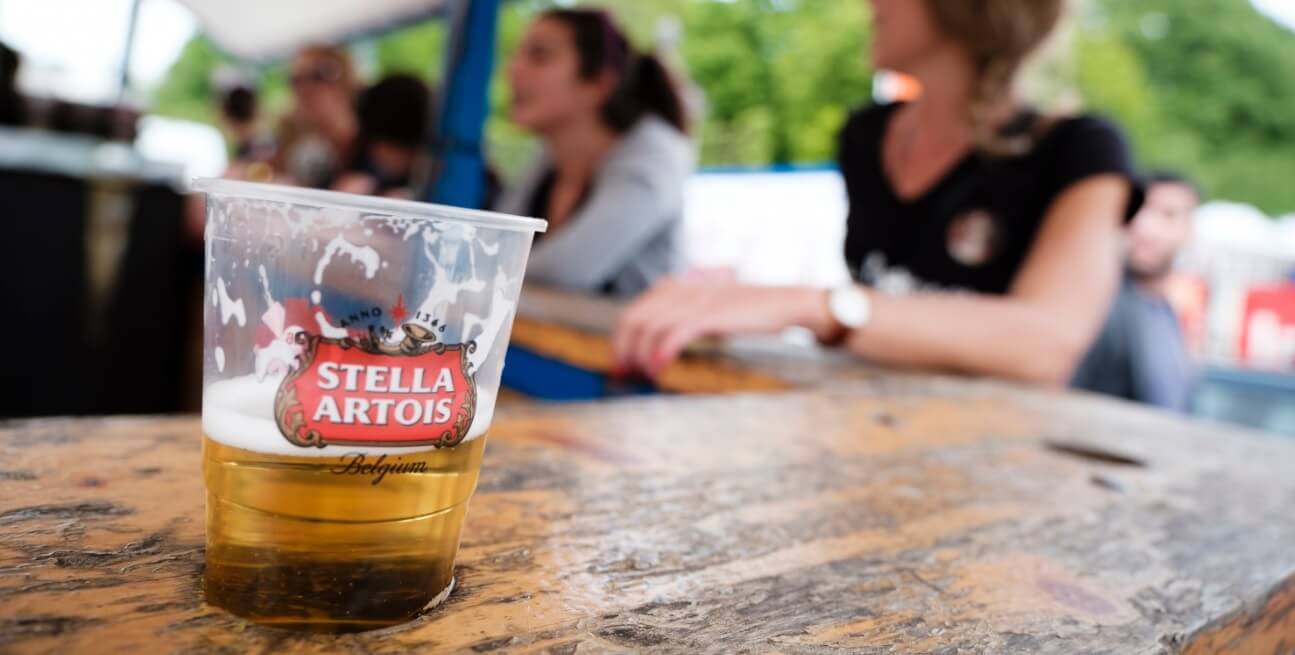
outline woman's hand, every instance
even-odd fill
[[[792,287],[762,287],[738,284],[719,277],[694,277],[668,279],[656,285],[627,308],[620,317],[612,340],[618,372],[637,370],[655,377],[692,342],[702,337],[746,334],[772,334],[793,326],[804,326],[819,335],[831,334],[835,326],[827,307],[827,291],[819,289]]]

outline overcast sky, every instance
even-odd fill
[[[1252,4],[1261,11],[1271,16],[1275,19],[1285,24],[1293,30],[1295,30],[1295,0],[1252,0]]]
[[[43,95],[55,95],[91,102],[110,100],[115,97],[126,34],[131,0],[0,0],[0,39],[23,53],[26,60],[23,83],[30,91]],[[138,86],[150,87],[160,79],[197,27],[191,13],[173,0],[142,0],[135,50],[131,63],[131,75]],[[1257,8],[1295,30],[1295,0],[1251,0]]]
[[[91,102],[115,98],[132,0],[0,0],[0,39],[24,55],[23,85],[35,93],[56,95]],[[154,83],[162,77],[197,27],[189,11],[172,0],[142,0],[135,49],[131,63],[131,76],[146,86]]]

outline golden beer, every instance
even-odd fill
[[[448,595],[465,511],[477,482],[485,441],[484,435],[451,448],[392,455],[353,454],[330,457],[289,456],[242,450],[205,436],[203,443],[203,469],[207,490],[207,561],[205,591],[208,602],[254,621],[299,629],[333,632],[373,629],[406,621]]]

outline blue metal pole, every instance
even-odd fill
[[[488,92],[493,63],[498,12],[500,0],[454,0],[446,73],[442,87],[442,97],[435,143],[440,173],[431,188],[428,201],[470,208],[478,208],[484,199],[485,169],[483,153],[483,129],[489,109]]]

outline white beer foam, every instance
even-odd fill
[[[322,285],[324,273],[335,255],[344,254],[350,257],[352,261],[362,266],[366,279],[373,279],[382,261],[380,255],[377,250],[369,246],[358,246],[347,241],[343,235],[339,234],[326,245],[324,255],[318,260],[313,280],[316,285]],[[373,232],[369,230],[369,236]]]
[[[347,445],[335,445],[322,448],[297,446],[288,441],[279,430],[273,414],[274,399],[282,376],[269,376],[261,382],[253,375],[214,382],[206,388],[203,395],[202,418],[203,430],[208,437],[226,445],[246,450],[271,454],[304,457],[333,457],[356,452],[397,455],[432,449],[428,446],[396,447],[371,447]],[[478,387],[476,411],[465,442],[484,435],[492,422],[495,399],[495,391]]]
[[[247,321],[244,303],[242,299],[233,299],[228,293],[226,282],[223,278],[217,278],[217,297],[219,302],[218,306],[221,313],[221,321],[222,325],[227,325],[232,317],[236,319],[239,326],[245,326]]]

